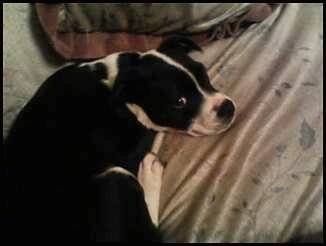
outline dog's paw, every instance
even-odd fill
[[[145,199],[151,217],[153,222],[156,226],[158,225],[159,203],[163,172],[164,168],[156,155],[152,153],[148,153],[144,158],[142,162],[140,163],[138,173],[138,180],[142,187],[143,187]]]

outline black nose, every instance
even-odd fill
[[[235,107],[233,102],[231,100],[225,99],[222,103],[218,110],[217,115],[220,118],[225,119],[229,119],[233,117],[235,111]]]

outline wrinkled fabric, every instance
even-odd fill
[[[32,8],[29,4],[23,3],[5,3],[3,6],[3,137],[6,136],[12,123],[21,109],[33,95],[44,80],[48,77],[61,66],[64,65],[64,61],[58,57],[57,53],[52,50],[45,39],[43,31],[37,21],[37,16],[33,13]]]
[[[102,3],[98,4],[90,3],[70,3],[64,5],[59,14],[58,32],[69,32],[73,31],[84,32],[104,31],[108,32],[121,31],[136,33],[143,33],[160,35],[170,32],[180,31],[184,33],[189,33],[205,31],[224,20],[237,17],[249,10],[253,4],[247,3],[181,3],[177,4],[173,3]]]
[[[192,55],[206,65],[213,85],[233,98],[237,104],[237,117],[232,128],[221,135],[198,138],[170,134],[166,134],[160,153],[161,159],[167,163],[164,175],[160,207],[160,227],[167,241],[182,242],[285,242],[303,236],[321,232],[323,227],[323,187],[323,156],[322,147],[323,129],[322,125],[323,75],[322,67],[323,61],[322,51],[323,33],[322,8],[321,4],[288,4],[280,8],[262,23],[254,25],[237,37],[219,41],[205,46],[203,54],[196,53]]]

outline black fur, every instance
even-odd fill
[[[117,97],[131,103],[135,103],[143,108],[150,117],[153,122],[159,125],[172,127],[182,130],[186,130],[189,126],[192,120],[198,112],[203,99],[202,96],[189,76],[175,67],[165,63],[159,58],[155,56],[149,55],[142,58],[137,66],[124,70],[118,75],[117,79],[116,90],[124,92]],[[178,99],[183,96],[187,98],[187,105],[182,108],[176,107],[178,104]]]
[[[202,51],[200,47],[193,41],[184,37],[180,36],[172,37],[160,45],[159,51],[171,57],[175,60],[181,64],[190,71],[191,71],[200,85],[202,89],[203,89],[208,93],[214,93],[218,92],[210,83],[206,71],[205,67],[200,63],[188,58],[187,54],[192,51]]]
[[[193,41],[192,40],[180,35],[181,36],[174,36],[169,38],[162,43],[158,49],[160,52],[164,53],[165,51],[172,50],[176,52],[188,53],[192,51],[202,51],[202,49]]]
[[[118,59],[119,72],[112,90],[108,88],[101,80],[107,77],[110,72],[101,62],[90,66],[71,65],[59,70],[46,80],[32,98],[18,115],[4,144],[5,179],[6,183],[5,206],[5,235],[9,240],[29,242],[36,241],[156,241],[160,239],[156,229],[151,222],[140,186],[135,180],[120,174],[111,174],[99,179],[95,177],[109,167],[118,165],[136,174],[138,169],[138,164],[149,150],[156,133],[144,127],[126,107],[126,103],[138,103],[156,124],[186,130],[198,112],[203,98],[190,78],[180,70],[151,55],[139,59],[139,53],[124,53]],[[184,39],[164,42],[159,49],[170,54],[174,48],[178,59],[185,60],[186,52],[199,49],[191,42]],[[203,74],[202,67],[189,61],[183,63],[191,69],[197,65],[195,77],[208,76]],[[176,107],[180,96],[187,96],[188,102],[184,108]]]
[[[156,227],[149,222],[151,219],[147,209],[144,209],[146,205],[143,198],[143,191],[134,178],[126,175],[115,173],[111,173],[104,178],[94,179],[90,186],[89,213],[91,218],[90,239],[94,241],[103,242],[135,242],[140,241],[159,242],[161,239]],[[119,230],[115,228],[124,228]],[[116,232],[114,233],[107,233],[109,232]]]
[[[90,71],[87,67],[80,68],[74,65],[60,70],[47,80],[19,114],[4,144],[4,162],[6,166],[7,195],[7,236],[12,236],[12,240],[40,240],[44,239],[59,240],[79,240],[88,239],[87,233],[90,225],[87,216],[89,197],[87,180],[103,171],[110,165],[119,165],[136,174],[138,168],[138,164],[149,149],[153,140],[154,132],[145,129],[123,105],[115,103],[111,91],[98,81],[98,75]]]

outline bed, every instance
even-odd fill
[[[165,134],[158,154],[166,164],[164,173],[160,204],[159,226],[167,242],[277,242],[300,241],[319,242],[323,241],[323,102],[323,5],[315,3],[279,4],[264,20],[252,23],[232,36],[215,39],[208,39],[206,34],[206,43],[202,43],[203,52],[191,54],[194,58],[203,62],[206,67],[213,86],[231,96],[237,104],[237,117],[233,127],[224,133],[214,136],[196,138],[172,133]],[[22,4],[4,4],[3,103],[3,137],[5,137],[15,116],[44,80],[50,74],[68,62],[70,58],[93,58],[115,50],[104,48],[87,52],[65,52],[60,43],[51,43],[44,29],[44,21],[39,22],[40,12],[36,12],[35,5]],[[163,36],[151,37],[154,41],[141,49],[147,50],[150,45],[156,46]],[[197,32],[193,32],[193,37],[200,42],[204,40]]]

